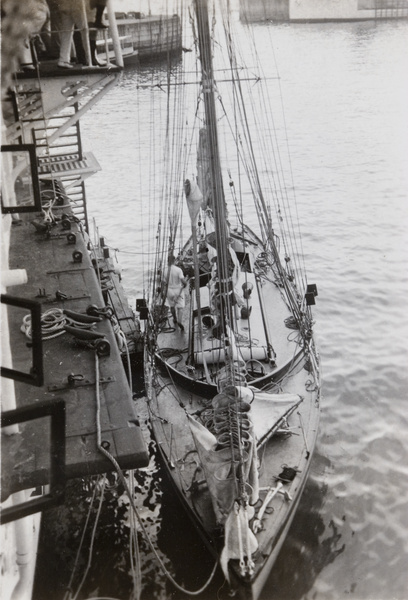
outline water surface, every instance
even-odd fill
[[[275,55],[262,54],[265,69],[278,65],[309,281],[317,283],[319,294],[315,314],[323,374],[324,396],[319,440],[308,483],[295,520],[261,599],[267,600],[338,600],[346,596],[358,600],[403,600],[407,599],[408,515],[406,500],[408,491],[407,404],[407,320],[408,134],[408,22],[367,23],[280,25],[271,24],[255,25],[256,37],[264,49],[272,41]],[[159,108],[165,95],[158,88],[153,100],[157,105],[157,118],[152,121],[152,94],[135,95],[135,85],[151,75],[149,71],[126,70],[119,85],[82,120],[84,148],[94,151],[103,169],[87,184],[89,213],[96,217],[101,233],[118,252],[125,288],[133,303],[147,285],[146,275],[148,242],[155,233],[154,224],[146,221],[150,196],[158,182],[148,178],[155,130],[164,126]],[[156,462],[143,478],[143,504],[154,527],[163,557],[180,581],[192,588],[201,586],[211,569],[211,562],[174,499]],[[146,547],[142,565],[146,580],[144,598],[177,599],[186,597],[167,585]],[[125,589],[117,586],[110,593],[124,600],[129,598]],[[218,580],[203,598],[216,599]],[[98,589],[98,565],[89,591]],[[277,92],[275,80],[271,85],[271,95]]]

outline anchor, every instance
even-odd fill
[[[283,482],[278,482],[275,488],[269,487],[260,489],[267,489],[268,491],[255,519],[254,520],[252,525],[252,529],[255,534],[261,530],[262,526],[262,518],[269,504],[275,496],[279,493],[283,495],[288,502],[293,499],[286,490],[282,490],[283,486]]]

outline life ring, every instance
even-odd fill
[[[245,363],[247,374],[248,379],[256,379],[265,375],[265,371],[264,366],[259,360],[254,359],[250,359]],[[254,368],[254,367],[259,365],[260,369],[259,371]]]

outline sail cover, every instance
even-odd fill
[[[243,477],[245,483],[245,491],[250,497],[250,502],[255,503],[258,498],[258,480],[257,455],[253,435],[252,427],[247,428],[248,420],[244,419],[245,423],[244,448],[240,451],[229,443],[223,446],[222,440],[224,432],[228,439],[234,438],[236,431],[229,432],[223,431],[216,436],[203,425],[189,415],[190,426],[212,500],[213,508],[218,522],[224,525],[224,545],[220,559],[220,564],[226,578],[229,582],[228,563],[230,559],[238,559],[242,565],[245,561],[250,565],[252,556],[258,547],[258,542],[249,525],[249,520],[253,517],[254,507],[235,501],[240,494],[240,487],[238,481],[238,465],[242,465]]]
[[[257,445],[258,449],[271,437],[282,424],[285,419],[301,404],[303,398],[296,394],[285,393],[279,394],[274,394],[252,390],[254,396],[251,405],[251,413]]]
[[[270,393],[243,386],[230,386],[229,390],[225,390],[213,398],[211,411],[207,411],[205,425],[199,422],[188,414],[190,426],[212,499],[217,522],[224,525],[232,509],[235,500],[243,493],[248,495],[250,504],[254,504],[258,498],[258,473],[257,450],[283,425],[284,421],[304,399],[298,395],[286,393],[278,394]]]
[[[205,412],[204,425],[188,414],[190,427],[211,497],[217,522],[224,526],[224,547],[221,558],[221,565],[227,578],[228,574],[227,566],[229,559],[234,558],[250,560],[257,547],[257,541],[248,524],[253,514],[253,507],[259,496],[258,465],[257,449],[281,426],[283,421],[303,401],[300,396],[293,394],[276,394],[258,391],[254,388],[239,386],[229,386],[213,398],[211,409]]]
[[[234,461],[232,459],[230,446],[220,446],[216,436],[194,418],[189,416],[190,426],[210,493],[217,522],[224,525],[233,507],[234,502],[239,494],[237,487],[237,476],[236,469],[239,458],[235,448]],[[256,451],[254,447],[253,434],[251,430],[246,430],[245,436],[245,448],[240,453],[243,459],[244,475],[247,485],[246,491],[250,496],[251,503],[255,503],[258,498],[258,480]]]

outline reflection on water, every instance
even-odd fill
[[[90,568],[78,598],[85,599],[95,594],[122,599],[131,598],[132,586],[129,540],[129,503],[122,487],[115,474],[111,474],[104,483],[103,477],[72,481],[68,487],[68,499],[63,508],[47,511],[44,516],[34,600],[62,600],[67,589],[77,591],[85,571],[91,546],[92,529],[98,517],[98,525],[92,545],[92,559]],[[151,439],[149,430],[144,421],[142,425],[149,444],[152,456],[149,468],[134,472],[134,486],[140,516],[167,569],[179,584],[191,591],[201,588],[213,569],[214,561],[175,495],[170,481],[155,451],[155,444]],[[330,466],[325,458],[315,453],[312,465],[312,471],[289,533],[261,599],[297,600],[304,597],[311,588],[318,574],[345,550],[338,527],[331,521],[326,528],[321,515],[327,491],[323,475]],[[138,537],[142,583],[142,598],[149,600],[182,600],[187,597],[171,585],[161,570],[156,559],[138,527]],[[228,588],[221,573],[217,573],[210,585],[199,598],[203,600],[228,600]],[[83,549],[77,561],[76,554],[84,528]],[[98,516],[99,500],[105,483],[104,499],[101,512]],[[76,575],[70,580],[72,572]]]
[[[261,600],[268,600],[275,598],[282,600],[298,600],[304,597],[313,586],[315,579],[324,568],[335,560],[346,549],[341,534],[333,521],[326,526],[321,514],[328,491],[328,485],[324,482],[326,470],[332,468],[328,460],[316,451],[312,460],[311,472],[300,503],[284,545],[279,555],[274,568],[261,596]]]

